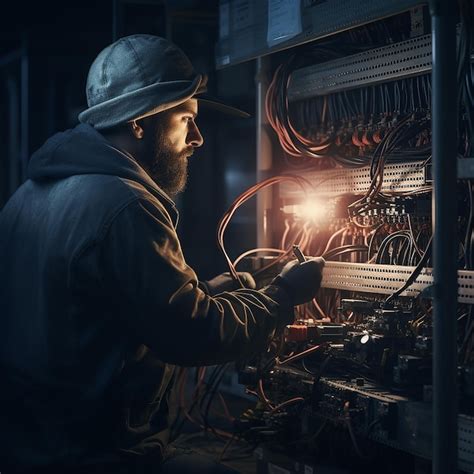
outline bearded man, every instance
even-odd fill
[[[232,472],[227,468],[189,453],[177,453],[168,446],[168,393],[175,366],[198,366],[230,362],[264,349],[270,334],[293,321],[293,306],[313,299],[320,284],[323,259],[311,259],[304,263],[289,262],[273,283],[257,291],[251,288],[238,289],[226,275],[203,283],[185,261],[176,231],[177,212],[172,198],[185,187],[188,158],[204,141],[195,122],[206,82],[179,48],[163,38],[147,35],[134,35],[120,39],[100,52],[90,68],[86,90],[88,108],[79,115],[79,126],[51,137],[29,160],[28,179],[11,198],[0,214],[0,362],[2,381],[0,417],[0,471],[42,473],[105,473]],[[206,102],[222,111],[230,110],[220,103]],[[249,275],[242,277],[250,287],[255,284]]]

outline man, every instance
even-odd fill
[[[304,263],[290,262],[272,284],[259,291],[252,289],[231,290],[230,279],[222,276],[203,284],[185,261],[176,232],[177,213],[171,197],[185,188],[188,157],[204,142],[195,122],[201,93],[205,90],[205,78],[196,72],[183,52],[165,39],[147,35],[135,35],[121,39],[103,50],[91,66],[87,83],[88,109],[79,114],[80,126],[51,137],[31,158],[28,171],[29,179],[19,188],[0,214],[1,303],[0,360],[3,381],[0,426],[1,472],[69,472],[186,472],[225,472],[223,468],[199,461],[170,456],[167,449],[167,395],[174,365],[193,366],[225,363],[263,350],[270,334],[292,321],[293,305],[312,300],[320,284],[323,259],[312,259]]]

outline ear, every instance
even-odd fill
[[[131,122],[132,132],[136,139],[142,139],[144,135],[144,131],[142,127],[135,122],[135,120]]]

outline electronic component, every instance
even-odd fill
[[[273,154],[275,176],[259,184],[264,187],[278,182],[271,211],[265,208],[268,242],[255,252],[272,254],[255,272],[262,286],[292,257],[294,245],[302,252],[295,254],[301,263],[304,256],[323,256],[326,260],[321,287],[314,301],[296,308],[296,321],[275,336],[269,349],[254,362],[248,388],[257,395],[263,412],[261,421],[284,445],[289,432],[295,439],[317,438],[323,428],[325,439],[345,435],[355,458],[365,459],[364,445],[369,439],[379,444],[372,451],[380,451],[379,443],[422,458],[431,458],[431,424],[433,336],[433,294],[432,227],[433,176],[432,169],[432,39],[423,26],[425,9],[421,8],[356,28],[357,13],[347,30],[329,38],[322,29],[311,31],[306,38],[326,38],[271,57],[272,78],[265,99],[266,116],[275,136]],[[474,471],[474,452],[469,446],[473,435],[462,430],[472,425],[474,330],[470,305],[474,303],[474,231],[472,182],[466,181],[453,190],[458,197],[456,233],[458,240],[458,306],[451,316],[458,326],[458,374],[460,394],[459,468]],[[458,34],[458,98],[458,162],[472,156],[472,136],[474,84],[472,78],[472,39],[473,11],[465,0],[461,0]],[[303,7],[322,12],[331,5],[335,13],[343,4],[337,2],[306,2]],[[281,44],[285,47],[298,42],[299,33]]]

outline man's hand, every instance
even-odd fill
[[[315,258],[310,258],[300,264],[297,259],[286,264],[279,275],[272,281],[272,284],[279,286],[285,290],[289,295],[294,305],[302,304],[311,301],[315,296],[321,284],[323,268],[325,264],[325,260],[320,257]]]
[[[207,290],[208,294],[212,296],[223,292],[236,290],[240,288],[239,283],[235,281],[232,277],[228,271],[217,276],[212,279],[207,281],[201,282]],[[255,281],[250,273],[246,272],[238,272],[240,279],[246,288],[255,289],[256,285]]]

